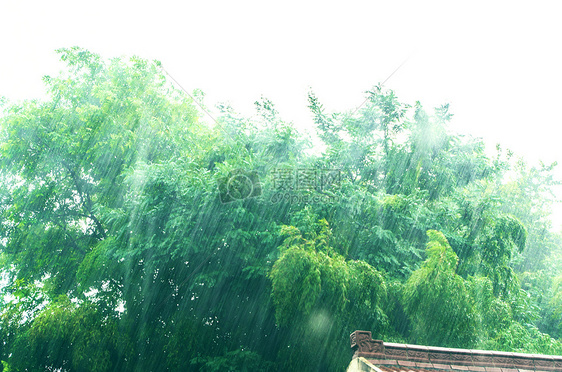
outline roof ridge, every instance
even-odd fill
[[[435,346],[414,344],[408,344],[388,342],[383,342],[384,345],[390,347],[396,347],[417,348],[421,348],[426,349],[432,351],[449,351],[460,352],[483,353],[488,353],[499,354],[503,353],[508,354],[514,354],[523,356],[527,356],[531,357],[537,355],[541,356],[545,356],[545,354],[533,354],[529,353],[509,352],[481,349],[452,348]],[[562,356],[552,355],[548,355],[546,356],[558,357],[562,358]]]
[[[415,366],[420,363],[439,369],[449,369],[454,366],[497,368],[534,371],[551,371],[562,372],[562,356],[508,352],[487,350],[453,348],[384,342],[380,340],[372,340],[370,331],[358,331],[352,333],[350,337],[351,347],[355,351],[354,358],[363,357],[376,360],[385,364],[394,364],[404,366]]]

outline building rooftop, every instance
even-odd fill
[[[355,352],[351,363],[348,368],[347,372],[365,371],[388,372],[425,372],[448,371],[505,372],[524,372],[537,371],[549,372],[553,371],[562,372],[562,356],[556,356],[493,351],[450,348],[392,343],[372,339],[370,331],[358,331],[352,333],[350,337],[351,347]]]

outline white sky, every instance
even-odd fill
[[[253,108],[253,102],[263,95],[272,100],[284,118],[302,127],[311,127],[306,96],[310,86],[327,108],[336,111],[353,109],[364,101],[364,91],[387,78],[404,60],[409,59],[385,86],[394,90],[401,101],[413,103],[418,100],[428,108],[449,102],[454,115],[453,127],[462,132],[484,137],[490,143],[500,142],[532,162],[562,160],[559,143],[562,123],[559,113],[562,102],[562,2],[496,2],[348,1],[343,2],[315,1],[241,1],[155,2],[98,0],[94,2],[0,0],[0,95],[15,100],[42,96],[41,75],[55,75],[60,69],[54,49],[77,45],[107,57],[134,55],[162,61],[167,71],[188,90],[199,88],[207,92],[207,105],[229,100],[236,109],[248,114]]]

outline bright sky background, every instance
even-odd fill
[[[384,86],[395,91],[401,101],[413,103],[418,100],[428,108],[449,102],[454,115],[453,128],[461,132],[483,137],[491,144],[499,142],[532,162],[562,160],[559,144],[562,122],[559,112],[562,105],[562,3],[536,1],[523,2],[381,1],[278,1],[238,1],[156,2],[101,0],[89,2],[0,0],[0,95],[15,100],[42,97],[42,75],[55,75],[61,68],[54,49],[78,45],[107,57],[134,55],[161,61],[168,72],[188,90],[200,88],[207,94],[206,104],[228,101],[241,112],[250,114],[254,103],[262,94],[274,102],[284,118],[302,127],[312,126],[307,109],[307,93],[311,87],[326,108],[336,111],[350,110],[361,104],[365,98],[364,91],[385,80],[403,61],[408,60]]]

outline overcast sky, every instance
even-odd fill
[[[310,87],[329,110],[339,111],[352,109],[364,102],[364,91],[383,81],[399,66],[406,61],[384,86],[395,91],[401,101],[413,103],[418,100],[428,108],[449,102],[454,115],[453,128],[461,132],[483,137],[491,144],[499,142],[533,162],[562,160],[559,142],[562,124],[559,113],[562,101],[562,6],[554,2],[471,2],[373,1],[318,2],[216,1],[181,2],[101,1],[85,2],[0,0],[0,94],[14,101],[43,95],[42,75],[55,75],[61,68],[54,50],[61,47],[80,46],[107,57],[133,55],[160,60],[168,72],[188,90],[200,88],[207,94],[207,105],[228,100],[240,112],[249,113],[262,94],[274,102],[284,118],[302,127],[311,127],[306,97]]]

